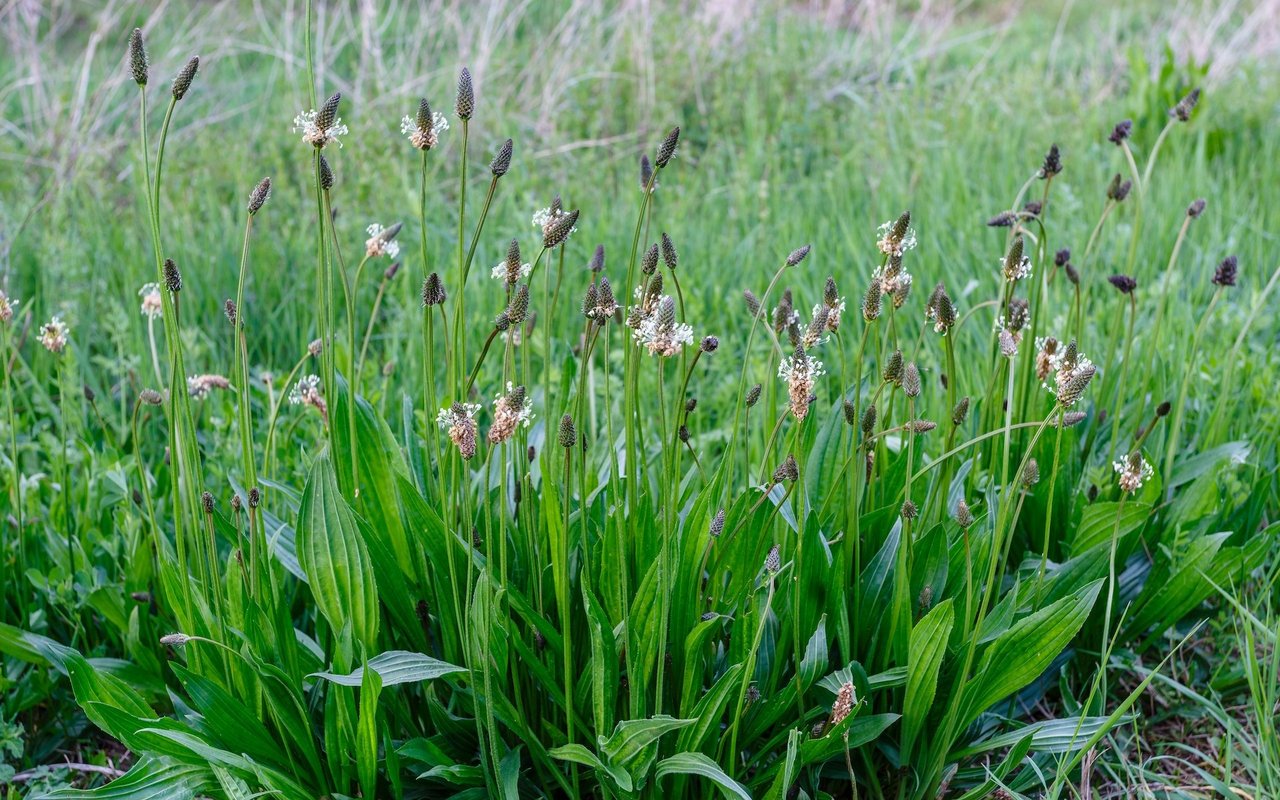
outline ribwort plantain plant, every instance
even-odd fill
[[[0,627],[0,650],[66,677],[85,718],[136,756],[129,773],[99,792],[56,791],[52,797],[710,797],[1065,797],[1098,741],[1133,718],[1138,688],[1117,680],[1114,652],[1168,657],[1171,631],[1222,582],[1258,568],[1275,533],[1261,525],[1187,541],[1220,518],[1205,511],[1209,470],[1239,450],[1195,456],[1207,443],[1195,371],[1210,318],[1249,265],[1222,260],[1201,321],[1190,335],[1160,322],[1181,300],[1139,268],[1138,248],[1158,233],[1157,153],[1197,106],[1198,91],[1178,103],[1139,170],[1141,127],[1114,126],[1100,214],[1075,266],[1065,241],[1076,229],[1054,205],[1068,154],[1055,143],[974,238],[988,255],[976,280],[934,272],[930,252],[955,236],[930,227],[930,197],[845,241],[819,239],[797,248],[770,230],[735,255],[747,314],[719,315],[696,222],[656,205],[658,182],[674,190],[699,163],[700,133],[672,126],[648,143],[632,228],[611,232],[599,206],[566,207],[559,195],[531,218],[509,212],[510,182],[531,180],[530,153],[491,122],[484,70],[458,72],[451,116],[422,99],[400,121],[399,149],[378,167],[405,175],[404,221],[349,231],[344,215],[368,200],[339,180],[362,166],[340,147],[368,136],[370,98],[335,92],[317,103],[317,76],[348,86],[316,62],[307,2],[307,98],[287,154],[305,186],[282,172],[249,190],[234,289],[176,252],[181,233],[163,216],[165,143],[180,101],[199,93],[194,58],[176,76],[158,139],[149,137],[149,60],[140,30],[128,37],[128,73],[139,88],[142,194],[156,277],[139,295],[149,334],[145,387],[134,387],[120,485],[136,493],[121,549],[85,547],[92,516],[71,499],[74,346],[57,316],[40,330],[38,358],[56,373],[59,454],[61,510],[37,521],[26,517],[15,413],[16,301],[0,293],[9,491],[20,549],[31,524],[64,535],[68,587],[129,564],[127,587],[147,602],[127,608],[96,587],[92,606],[126,631],[114,642],[97,636],[85,615],[69,614],[63,643],[27,629],[48,610],[19,605],[21,624]],[[269,279],[260,240],[287,231],[279,195],[307,197],[306,236],[315,235],[307,323],[278,374],[252,367],[273,317],[255,289]],[[193,347],[182,325],[207,304],[221,304],[227,321],[211,347]],[[1133,353],[1186,338],[1177,386]],[[1206,206],[1182,210],[1168,270]],[[468,174],[471,148],[493,144],[487,177]],[[402,271],[422,290],[406,305],[392,285]],[[1153,400],[1131,391],[1138,377],[1163,393]],[[1126,219],[1128,239],[1117,245],[1111,219]]]

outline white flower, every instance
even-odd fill
[[[693,329],[689,324],[675,322],[674,302],[670,296],[663,295],[657,300],[656,311],[640,322],[633,335],[636,342],[646,348],[650,355],[669,357],[678,354],[683,347],[693,342]]]
[[[395,241],[394,237],[399,231],[399,225],[389,229],[378,223],[371,223],[366,230],[370,237],[366,242],[366,255],[371,258],[384,255],[393,260],[400,251],[399,243]]]
[[[773,308],[772,317],[775,322],[775,329],[780,331],[785,330],[793,325],[797,325],[799,321],[799,313],[792,308],[788,309],[781,306]]]
[[[1118,482],[1122,491],[1126,493],[1136,492],[1142,486],[1144,482],[1152,477],[1154,473],[1153,468],[1140,453],[1135,452],[1126,459],[1120,460],[1113,463],[1113,468],[1118,475]]]
[[[491,444],[497,444],[509,440],[519,427],[528,428],[533,418],[532,403],[523,386],[516,387],[508,381],[505,393],[498,394],[494,402],[494,421],[489,433],[488,438]]]
[[[437,425],[448,433],[449,438],[458,449],[464,461],[471,458],[476,454],[476,437],[478,429],[475,417],[480,408],[478,404],[453,403],[450,407],[442,408],[437,416]]]
[[[1023,256],[1019,262],[1011,265],[1002,257],[999,261],[1000,267],[1006,280],[1011,283],[1030,277],[1032,274],[1032,265],[1029,257]]]
[[[778,370],[778,376],[788,387],[790,409],[797,420],[803,420],[808,414],[816,379],[825,374],[823,363],[810,357],[801,350],[794,355],[783,359]]]
[[[333,123],[326,128],[320,128],[318,121],[318,112],[314,109],[297,114],[293,122],[293,131],[301,133],[303,141],[318,148],[322,148],[331,143],[336,142],[341,146],[339,137],[344,136],[348,133],[348,127],[342,123],[340,118],[335,116]]]
[[[509,275],[507,262],[505,260],[500,262],[492,269],[491,274],[492,278],[506,283],[512,286],[521,279],[529,276],[532,270],[532,265],[527,262],[521,264],[515,276]],[[514,276],[514,280],[510,279]]]
[[[17,299],[9,297],[3,290],[0,290],[0,323],[8,323],[12,320],[15,310],[19,303]]]
[[[845,298],[839,297],[835,305],[828,305],[827,330],[832,332],[836,332],[840,325],[843,314],[846,308]],[[817,308],[815,305],[815,314]]]
[[[142,315],[154,320],[162,315],[163,311],[162,297],[159,284],[154,282],[143,284],[138,293],[142,299],[140,309]]]
[[[414,147],[421,150],[429,150],[437,146],[440,134],[449,130],[449,124],[448,119],[438,111],[432,113],[432,119],[429,128],[425,129],[418,126],[416,116],[406,114],[402,119],[400,128],[402,135],[406,135]]]
[[[567,214],[564,210],[557,205],[557,206],[540,209],[533,214],[531,220],[533,226],[542,230],[545,234],[559,218]],[[577,227],[575,224],[570,230],[569,235],[571,235],[577,231]]]
[[[893,229],[896,224],[897,220],[891,220],[880,225],[877,232],[879,237],[877,244],[878,250],[887,255],[900,255],[906,251],[914,248],[917,243],[914,228],[908,227],[904,235],[899,239],[893,236]]]
[[[300,378],[291,390],[288,396],[289,403],[296,405],[305,404],[317,409],[327,421],[327,404],[323,396],[321,380],[318,375],[311,374]]]
[[[63,352],[69,341],[69,328],[60,316],[54,315],[49,322],[41,326],[39,333],[39,341],[48,351],[56,355]]]
[[[188,394],[195,400],[203,400],[215,389],[230,389],[230,383],[228,379],[220,375],[212,374],[198,374],[187,377]]]

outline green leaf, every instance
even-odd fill
[[[910,635],[908,673],[903,709],[903,721],[900,749],[903,764],[909,764],[913,746],[924,725],[936,695],[939,673],[954,620],[953,601],[949,599],[936,606],[915,625]]]
[[[165,759],[143,757],[123,776],[103,786],[90,790],[83,790],[67,788],[34,796],[31,800],[187,800],[214,787],[214,779],[209,769],[201,766],[175,763]]]
[[[1133,719],[1130,715],[1113,722],[1107,717],[1091,717],[1043,720],[1000,734],[989,737],[951,754],[954,759],[964,759],[981,753],[1015,746],[1027,736],[1031,737],[1030,750],[1034,752],[1061,754],[1075,751],[1083,746],[1084,742],[1105,728],[1127,724]]]
[[[340,493],[332,462],[322,454],[313,465],[300,503],[296,533],[299,562],[307,576],[318,608],[336,634],[350,623],[354,637],[368,651],[374,650],[379,624],[377,591],[368,549],[360,535],[354,514]]]
[[[372,798],[377,796],[378,755],[377,714],[379,697],[383,684],[378,672],[366,665],[360,690],[357,728],[356,757],[359,782],[363,796]]]
[[[1027,685],[1042,673],[1067,646],[1082,626],[1094,604],[1103,582],[1099,580],[1090,584],[1077,594],[1063,599],[1020,620],[997,638],[985,651],[973,678],[962,694],[960,728],[969,725],[983,710]]]
[[[404,651],[387,651],[368,660],[367,667],[380,676],[382,687],[408,683],[414,683],[438,678],[447,675],[462,672],[467,672],[465,668],[444,662],[423,654]],[[353,687],[362,686],[364,668],[345,674],[326,672],[313,673],[310,677],[318,677],[340,685]]]
[[[619,723],[613,734],[604,743],[601,748],[602,755],[612,764],[624,767],[646,747],[667,733],[693,724],[697,720],[689,719],[677,719],[662,714],[649,719],[629,720]]]
[[[732,779],[713,761],[704,754],[691,752],[681,752],[658,763],[655,772],[655,778],[659,779],[671,774],[685,774],[701,776],[715,783],[725,797],[751,800],[751,796],[746,788]]]
[[[1109,541],[1114,531],[1121,540],[1129,533],[1142,527],[1151,516],[1151,504],[1135,502],[1124,502],[1123,509],[1118,511],[1120,502],[1098,502],[1085,507],[1071,541],[1071,555],[1078,555],[1086,552],[1098,544]],[[1117,530],[1117,517],[1119,513],[1119,526]]]

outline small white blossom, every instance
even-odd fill
[[[414,147],[421,150],[430,150],[438,145],[439,135],[449,130],[450,125],[447,118],[438,111],[433,111],[431,123],[428,129],[420,128],[417,123],[416,116],[406,115],[402,119],[400,128],[402,135],[406,135]]]
[[[508,381],[505,393],[498,394],[494,401],[494,421],[489,433],[488,438],[491,444],[497,444],[509,440],[519,427],[528,428],[533,418],[532,403],[523,386],[516,387]]]
[[[513,285],[521,279],[528,277],[532,270],[532,265],[527,262],[521,264],[515,276],[509,274],[507,262],[504,260],[495,265],[491,272],[492,278],[508,284]],[[513,276],[515,280],[511,280]]]
[[[198,374],[187,377],[188,394],[195,400],[203,400],[215,389],[230,389],[230,383],[228,379],[220,375],[212,374]]]
[[[400,251],[400,245],[391,237],[398,233],[398,225],[395,232],[388,235],[389,229],[378,223],[372,223],[365,229],[370,237],[366,242],[366,255],[371,258],[385,255],[390,259],[395,259]]]
[[[633,333],[636,342],[647,349],[650,355],[669,357],[678,354],[683,347],[692,343],[694,336],[692,327],[685,323],[676,322],[674,316],[674,301],[669,296],[663,295],[656,301],[657,310],[642,321]]]
[[[312,109],[298,114],[295,118],[293,124],[293,131],[302,134],[303,141],[318,148],[322,148],[335,142],[342,146],[339,137],[344,136],[348,133],[348,127],[342,123],[340,118],[335,117],[333,124],[323,129],[318,126],[318,111]]]
[[[41,326],[39,333],[39,341],[48,351],[56,355],[64,351],[69,341],[69,328],[60,316],[54,315],[49,322]]]
[[[1010,283],[1025,279],[1032,275],[1032,265],[1029,257],[1024,256],[1016,263],[1010,266],[1003,257],[999,261],[1000,267],[1005,278]]]
[[[1154,472],[1152,465],[1139,453],[1133,453],[1127,459],[1119,460],[1113,463],[1113,468],[1118,476],[1118,482],[1122,491],[1126,493],[1135,493],[1148,480],[1153,476]]]
[[[0,290],[0,323],[8,323],[12,320],[16,308],[19,304],[18,300],[9,296],[2,290]]]
[[[532,225],[545,233],[548,232],[555,222],[561,217],[567,214],[564,210],[558,207],[549,207],[540,209],[533,214],[531,219]],[[575,224],[570,230],[569,236],[579,230]]]
[[[318,375],[311,374],[300,378],[291,390],[288,396],[289,403],[296,405],[309,405],[318,410],[325,419],[327,419],[327,404],[323,396],[321,380]]]
[[[162,297],[159,284],[154,282],[143,284],[138,293],[141,298],[140,313],[144,316],[154,320],[162,315],[163,311]]]
[[[878,250],[887,255],[899,255],[914,248],[917,243],[914,228],[908,227],[905,234],[899,240],[891,234],[896,224],[896,220],[891,220],[880,225],[877,232],[879,237],[877,244]]]
[[[442,408],[437,416],[437,425],[446,432],[464,460],[472,458],[476,452],[476,439],[478,428],[475,417],[480,408],[479,404],[453,403],[450,407]]]
[[[807,416],[812,399],[815,380],[825,374],[824,364],[802,352],[798,352],[794,355],[783,359],[778,370],[778,377],[787,384],[790,410],[797,420],[802,420]]]

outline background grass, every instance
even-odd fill
[[[1168,140],[1152,186],[1135,273],[1144,289],[1173,281],[1176,339],[1161,352],[1139,349],[1143,379],[1127,397],[1135,417],[1174,395],[1188,367],[1186,339],[1208,300],[1213,265],[1232,252],[1241,260],[1240,288],[1225,299],[1219,320],[1242,319],[1277,265],[1280,91],[1276,78],[1275,4],[1137,4],[1118,9],[1091,3],[881,5],[755,2],[692,5],[494,2],[354,5],[325,9],[318,19],[319,93],[344,92],[343,120],[353,129],[342,150],[329,152],[339,181],[337,222],[343,243],[356,247],[368,222],[406,222],[406,243],[416,240],[417,164],[398,131],[420,94],[448,109],[458,67],[468,65],[476,77],[480,107],[472,144],[488,153],[510,135],[518,150],[477,255],[478,267],[499,261],[510,237],[534,234],[528,219],[551,186],[583,214],[569,266],[584,266],[595,242],[605,243],[615,276],[625,255],[639,194],[636,162],[672,123],[685,130],[677,171],[657,190],[658,218],[680,247],[690,318],[699,334],[742,332],[741,291],[762,289],[782,253],[812,241],[811,274],[832,274],[852,299],[866,283],[875,225],[910,207],[920,239],[911,264],[919,291],[944,278],[961,308],[994,292],[1004,233],[982,227],[1036,168],[1050,143],[1061,145],[1067,170],[1055,181],[1053,246],[1082,252],[1108,180],[1125,165],[1105,134],[1121,117],[1133,118],[1139,158],[1157,134],[1172,103],[1194,84],[1207,91],[1193,122]],[[247,306],[259,314],[249,356],[258,371],[285,372],[318,333],[311,310],[313,245],[308,166],[289,121],[307,106],[300,3],[40,4],[15,2],[0,8],[8,52],[0,58],[0,258],[0,276],[29,324],[61,312],[72,325],[76,368],[119,433],[127,423],[126,404],[147,383],[145,320],[137,314],[137,288],[153,277],[137,176],[135,92],[124,60],[126,32],[138,24],[147,31],[157,87],[195,51],[202,55],[201,75],[170,141],[164,213],[172,252],[190,289],[183,333],[191,372],[221,372],[230,359],[221,301],[234,293],[243,197],[263,174],[275,183],[268,221],[255,236]],[[1251,475],[1272,473],[1276,458],[1275,299],[1264,307],[1227,387],[1221,384],[1236,325],[1211,324],[1193,382],[1184,442],[1249,440]],[[376,399],[393,405],[401,387],[412,387],[420,266],[408,257],[377,327],[376,358],[397,367]],[[429,229],[432,262],[448,262],[456,220],[455,135],[445,135]],[[733,407],[737,362],[724,358],[701,387],[698,432],[713,442]],[[1105,228],[1084,279],[1097,286],[1126,259],[1133,205],[1122,207]],[[1161,274],[1187,202],[1207,197],[1210,210],[1194,225],[1174,274]],[[1091,351],[1121,335],[1117,297],[1100,291]],[[53,376],[50,361],[32,358],[31,408],[48,408]],[[82,460],[70,468],[106,506],[114,476]],[[24,434],[34,448],[51,446],[51,415],[34,413]],[[1275,621],[1271,582],[1243,596],[1264,620]],[[500,288],[485,284],[467,296],[472,308],[499,308]],[[970,387],[986,379],[983,364],[961,364],[957,380]],[[211,410],[203,423],[217,443],[232,423]],[[1269,697],[1242,718],[1262,721],[1277,697],[1272,679]],[[1273,480],[1267,496],[1253,499],[1263,518],[1277,506]],[[988,332],[976,324],[962,332],[978,348]],[[1212,411],[1226,397],[1232,403],[1207,433]],[[922,356],[926,380],[935,379],[939,364]],[[1220,635],[1234,646],[1245,637],[1234,626]],[[816,300],[817,280],[797,294]],[[1237,608],[1232,625],[1251,624]]]

